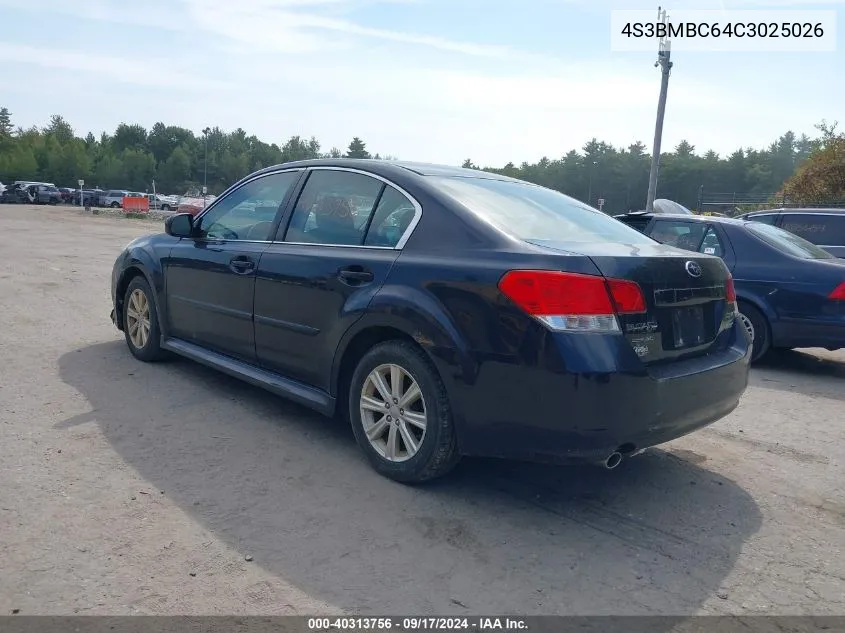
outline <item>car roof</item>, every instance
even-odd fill
[[[613,216],[617,218],[634,217],[654,218],[696,222],[703,223],[718,223],[739,225],[746,222],[737,218],[732,218],[717,216],[691,215],[685,214],[656,214],[645,212],[634,212],[632,213],[624,214]]]
[[[310,167],[343,167],[371,172],[385,177],[395,174],[399,171],[424,176],[435,176],[458,177],[496,180],[532,184],[524,181],[493,173],[474,169],[420,162],[374,159],[322,158],[290,162],[272,166],[262,169],[259,173],[273,171],[283,168]]]
[[[774,213],[827,213],[840,214],[845,213],[845,208],[814,208],[809,207],[805,208],[781,208],[762,210],[750,212],[746,214],[747,216]]]

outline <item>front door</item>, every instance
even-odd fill
[[[165,267],[165,281],[169,335],[248,362],[256,362],[253,322],[253,305],[257,267],[262,254],[267,248],[287,196],[300,176],[301,171],[287,171],[263,175],[246,183],[217,200],[195,221],[196,237],[182,239],[173,247]]]
[[[332,363],[340,339],[352,324],[363,315],[375,293],[380,289],[400,252],[397,247],[419,209],[404,193],[379,179],[353,171],[315,168],[311,172],[293,210],[289,224],[283,221],[276,239],[261,256],[256,286],[255,307],[255,331],[258,360],[262,366],[302,382],[328,391]]]

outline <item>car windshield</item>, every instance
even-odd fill
[[[585,204],[558,192],[528,183],[478,178],[452,177],[432,177],[444,192],[484,220],[516,238],[526,241],[575,242],[612,242],[628,244],[653,244],[652,240],[621,222]]]
[[[796,235],[770,225],[757,222],[750,222],[745,225],[750,233],[776,249],[792,256],[804,259],[832,259],[833,255],[804,239]]]

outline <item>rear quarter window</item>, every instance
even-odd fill
[[[776,227],[752,222],[745,225],[749,233],[756,238],[783,253],[803,259],[833,259],[832,255],[810,242],[795,234]]]
[[[786,214],[783,219],[782,228],[817,245],[826,246],[845,246],[845,215],[797,214]]]

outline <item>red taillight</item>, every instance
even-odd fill
[[[727,302],[732,303],[736,303],[737,300],[734,281],[731,275],[729,274],[725,284],[726,288],[726,298]]]
[[[499,283],[500,290],[527,313],[539,319],[552,329],[582,331],[619,331],[616,313],[640,313],[646,311],[645,300],[637,283],[625,280],[607,280],[598,276],[553,271],[531,270],[518,270],[506,273]]]
[[[618,314],[634,314],[643,313],[647,311],[644,297],[638,284],[634,282],[626,280],[609,279],[607,282]]]
[[[829,299],[836,300],[845,300],[845,282],[843,282],[834,289],[828,296]]]

